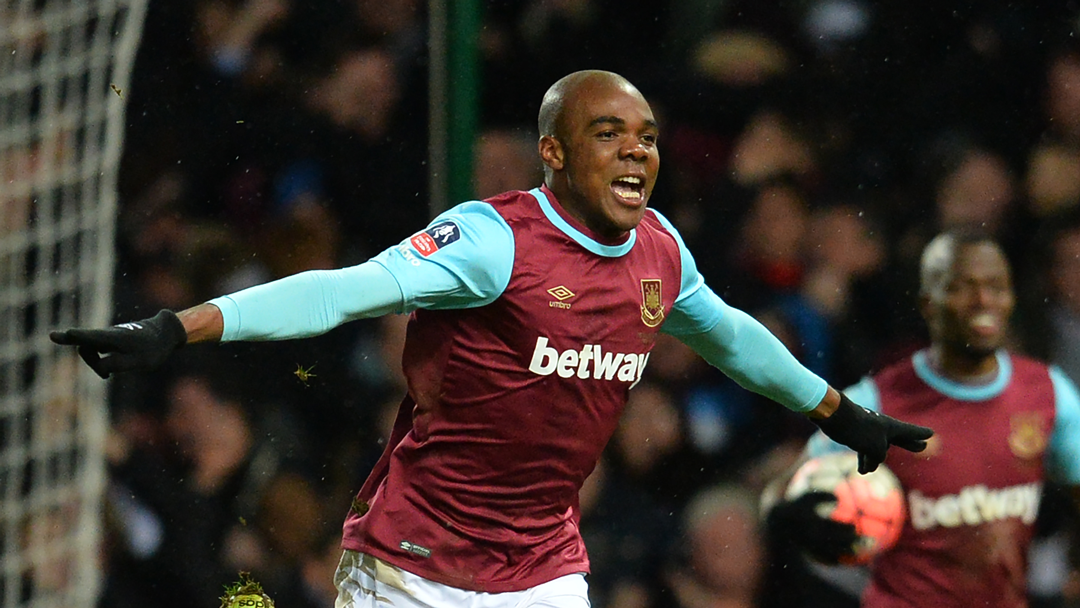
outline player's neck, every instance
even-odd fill
[[[573,227],[593,240],[604,245],[620,245],[626,242],[630,231],[619,232],[613,235],[599,232],[588,225],[585,215],[579,211],[580,207],[576,203],[572,193],[564,188],[561,194],[545,183],[547,190],[551,195],[549,199],[555,212]]]
[[[932,370],[939,375],[955,382],[972,385],[980,385],[989,384],[998,376],[999,368],[996,353],[991,353],[987,355],[974,356],[969,353],[963,353],[953,352],[938,345],[934,345],[928,350],[927,360]]]

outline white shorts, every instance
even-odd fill
[[[584,574],[579,573],[567,575],[522,591],[490,593],[465,590],[430,581],[371,556],[351,550],[344,550],[334,580],[338,592],[335,608],[462,608],[590,608]]]

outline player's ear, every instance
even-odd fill
[[[930,294],[923,292],[918,295],[917,304],[918,311],[921,317],[928,326],[932,323],[932,306]]]
[[[555,171],[559,171],[563,169],[565,164],[565,152],[561,144],[554,136],[548,135],[543,135],[538,142],[538,148],[540,156],[545,165]]]

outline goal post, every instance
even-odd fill
[[[48,339],[48,331],[59,327],[104,325],[111,319],[117,201],[116,182],[123,140],[126,91],[142,27],[147,0],[0,0],[0,501],[0,546],[0,601],[3,607],[92,608],[98,601],[102,581],[100,551],[105,474],[104,445],[108,422],[105,384],[77,360],[71,349],[55,347]]]

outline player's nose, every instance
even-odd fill
[[[629,159],[638,162],[643,162],[648,159],[650,152],[642,141],[635,139],[631,139],[623,147],[621,151],[623,158]]]

